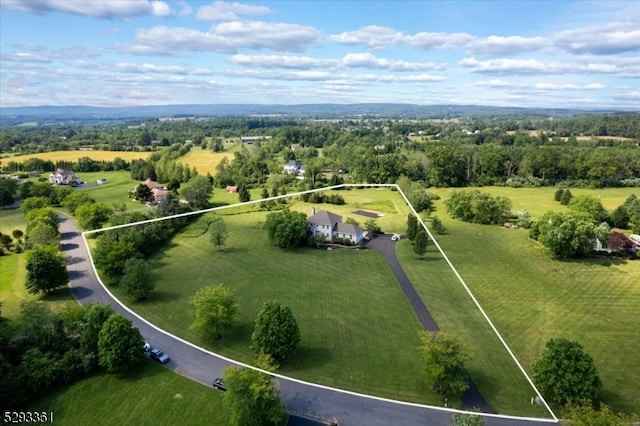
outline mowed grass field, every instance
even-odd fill
[[[228,416],[222,403],[223,393],[174,373],[149,360],[144,360],[138,370],[131,376],[120,377],[107,373],[98,374],[65,387],[52,390],[29,406],[29,410],[53,412],[55,424],[84,426],[89,424],[102,425],[106,424],[123,425],[179,425],[221,425],[228,424]]]
[[[146,159],[152,152],[109,151],[93,150],[71,150],[69,151],[56,151],[12,156],[0,159],[5,164],[11,161],[21,163],[32,158],[38,158],[46,161],[50,161],[54,162],[62,160],[67,161],[76,161],[80,158],[87,157],[97,161],[110,161],[117,157],[119,157],[129,162],[136,159]]]
[[[360,392],[409,401],[440,405],[443,399],[427,390],[421,378],[418,332],[422,328],[382,255],[370,250],[333,250],[299,249],[281,250],[271,246],[261,225],[267,212],[235,213],[230,209],[221,211],[230,231],[226,250],[220,254],[210,243],[202,221],[194,223],[173,240],[169,248],[151,259],[157,288],[146,302],[131,304],[135,310],[159,326],[224,355],[246,362],[253,360],[250,337],[256,315],[267,300],[278,300],[290,306],[297,318],[302,332],[302,345],[295,358],[281,367],[281,372],[301,379]],[[492,384],[493,388],[483,390],[488,400],[499,412],[522,415],[546,416],[544,409],[531,406],[529,401],[533,391],[515,367],[472,305],[468,313],[459,310],[457,320],[472,327],[482,337],[470,343],[481,342],[474,352],[482,354],[473,373],[475,382],[482,385]],[[239,324],[218,342],[201,339],[187,330],[193,318],[189,299],[201,286],[223,283],[232,288],[240,300],[241,312]],[[316,209],[327,209],[345,216],[351,215],[362,223],[366,218],[350,213],[356,210],[387,211],[386,215],[377,221],[385,232],[403,232],[408,211],[399,194],[388,189],[339,191],[350,204],[341,206],[315,205]],[[404,260],[408,263],[430,266],[427,273],[456,288],[461,289],[445,262],[418,261],[415,256]],[[457,290],[453,295],[440,293],[436,302],[469,307],[469,297]],[[311,204],[296,202],[291,208],[310,214]],[[461,324],[452,324],[448,330],[457,333]],[[513,398],[514,392],[523,398]],[[490,361],[495,365],[484,368]]]
[[[640,301],[640,261],[589,259],[561,261],[550,258],[541,245],[529,239],[526,230],[507,229],[502,227],[470,224],[450,219],[444,210],[444,197],[436,203],[438,216],[442,219],[449,232],[445,235],[436,237],[445,251],[485,310],[527,371],[531,373],[533,364],[543,351],[545,343],[551,338],[562,337],[578,341],[593,358],[603,383],[601,399],[618,411],[637,412],[640,405],[640,365],[635,361],[640,350],[640,317],[637,312]],[[511,197],[515,210],[527,209],[536,217],[550,209],[561,210],[566,208],[553,200],[554,188],[517,189],[495,188],[481,188],[479,190]],[[599,196],[604,206],[610,210],[621,204],[636,188],[599,190],[571,189],[573,195],[584,194]],[[444,307],[429,302],[429,290],[419,289],[427,306],[435,311],[437,318],[447,318],[446,312],[437,314]],[[451,192],[447,189],[432,192]],[[417,275],[407,272],[412,279]],[[450,310],[450,316],[458,314]]]
[[[108,172],[78,173],[78,176],[86,183],[74,190],[79,191],[84,191],[97,201],[112,206],[113,203],[125,203],[128,210],[134,209],[143,208],[145,204],[131,200],[128,196],[128,192],[134,189],[141,182],[132,179],[130,171],[112,171]],[[106,183],[102,185],[97,185],[97,180],[104,178],[108,179]]]
[[[193,147],[185,156],[180,157],[178,161],[190,167],[195,167],[200,175],[205,175],[209,173],[214,176],[217,172],[216,167],[225,156],[230,162],[234,157],[233,152],[214,152],[209,149],[204,149],[197,147]]]

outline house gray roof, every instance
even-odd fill
[[[296,160],[291,160],[284,165],[286,166],[298,168],[302,167],[302,163]]]
[[[332,225],[336,223],[342,223],[342,217],[333,213],[323,210],[316,213],[309,218],[307,222],[318,224],[328,225]]]
[[[338,233],[341,233],[355,235],[362,233],[362,229],[359,227],[355,225],[348,223],[338,223],[337,230]]]

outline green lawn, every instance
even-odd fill
[[[53,412],[55,424],[84,426],[90,424],[137,425],[226,425],[228,421],[222,402],[222,393],[174,373],[146,359],[133,377],[120,377],[105,373],[95,375],[60,389],[54,389],[32,403],[28,410]]]
[[[538,217],[550,210],[562,211],[568,208],[553,199],[557,188],[555,187],[521,188],[499,187],[481,187],[479,188],[429,188],[428,192],[440,195],[442,199],[440,203],[435,203],[441,207],[437,213],[439,218],[447,216],[442,201],[446,200],[451,192],[456,191],[478,189],[479,191],[489,193],[494,196],[504,196],[512,199],[512,211],[521,211],[528,210],[534,218]],[[580,195],[590,195],[599,198],[606,209],[611,211],[622,204],[628,196],[634,193],[640,197],[640,188],[612,188],[600,189],[578,188],[570,188],[571,193],[575,196]]]
[[[591,259],[568,261],[555,260],[549,257],[541,246],[528,238],[527,231],[471,224],[451,219],[444,212],[443,199],[437,203],[438,213],[448,230],[448,234],[437,237],[441,245],[526,370],[531,372],[531,366],[541,354],[548,338],[565,337],[580,342],[594,359],[603,383],[602,400],[619,411],[635,411],[640,405],[640,365],[634,361],[640,349],[638,334],[640,323],[637,309],[640,304],[640,261],[608,260]],[[540,207],[546,194],[553,200],[553,188],[539,188],[521,193],[522,189],[492,192],[505,195],[513,194],[514,206],[522,206],[536,215],[546,211],[547,207]],[[575,194],[600,194],[603,204],[610,209],[622,203],[633,191],[629,189],[595,190],[571,190]],[[422,293],[430,309],[439,310],[438,306],[429,304],[429,294]],[[552,201],[550,208],[558,209],[565,208]]]
[[[280,372],[306,380],[356,391],[405,400],[440,405],[442,398],[428,391],[420,378],[418,333],[421,327],[406,298],[381,255],[370,250],[343,250],[329,251],[309,249],[281,250],[270,246],[260,225],[266,213],[257,211],[238,214],[231,209],[222,211],[231,234],[225,252],[219,253],[210,244],[202,222],[196,222],[174,239],[168,248],[151,259],[157,286],[149,300],[132,305],[135,310],[159,326],[224,355],[246,362],[251,362],[250,337],[255,317],[265,301],[278,300],[290,306],[298,319],[302,332],[302,346],[296,357],[281,367]],[[405,254],[403,260],[417,268],[411,270],[417,281],[425,274],[438,276],[437,282],[442,286],[435,303],[449,308],[434,309],[440,313],[455,309],[455,314],[441,319],[451,331],[473,337],[472,343],[479,346],[477,361],[469,368],[476,382],[483,387],[488,400],[500,413],[545,416],[545,411],[529,404],[533,391],[504,351],[444,261],[429,262],[427,271],[420,270],[426,262],[416,263]],[[188,331],[192,317],[189,299],[202,285],[223,283],[231,287],[241,302],[241,316],[238,326],[225,335],[223,340],[214,344],[207,340],[202,340]],[[315,205],[316,209],[327,209],[342,215],[351,216],[363,223],[367,218],[351,214],[355,210],[362,209],[387,213],[377,221],[385,232],[400,232],[404,230],[408,209],[398,193],[385,189],[339,191],[349,203],[343,206]],[[313,204],[298,202],[291,204],[292,209],[309,213]],[[400,248],[409,248],[408,243],[402,242]]]
[[[173,239],[171,247],[151,259],[157,286],[148,300],[133,306],[136,311],[155,324],[205,347],[244,362],[251,362],[253,358],[250,337],[256,315],[267,300],[278,300],[290,306],[299,323],[302,335],[301,347],[296,357],[281,367],[280,372],[304,379],[361,392],[371,392],[374,388],[377,394],[408,400],[438,404],[440,399],[432,395],[422,396],[421,384],[416,375],[419,368],[417,348],[420,324],[387,265],[379,254],[368,250],[344,250],[330,251],[311,249],[280,250],[270,245],[260,225],[266,212],[224,215],[230,234],[225,252],[220,253],[208,242],[208,234],[202,235],[203,226],[201,222],[194,223],[180,236]],[[187,330],[192,320],[190,299],[201,286],[222,283],[230,287],[239,298],[241,307],[238,326],[213,345],[210,340],[202,340]]]
[[[144,205],[136,201],[132,201],[128,196],[128,191],[134,189],[139,182],[131,178],[130,172],[126,171],[113,171],[109,172],[78,173],[79,175],[87,184],[88,188],[82,188],[76,189],[84,191],[91,195],[97,201],[111,206],[114,202],[126,204],[128,210],[144,207]],[[97,185],[96,181],[102,178],[106,178],[108,183],[101,185]]]

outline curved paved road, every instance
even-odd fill
[[[230,361],[196,347],[153,326],[129,311],[110,295],[99,282],[89,259],[87,247],[74,222],[68,216],[61,216],[60,229],[62,236],[62,247],[68,258],[68,265],[71,293],[81,304],[98,303],[110,304],[114,310],[128,317],[152,346],[161,348],[171,355],[171,360],[166,367],[197,382],[210,385],[214,378],[220,376],[225,368],[232,364]],[[420,407],[346,393],[298,382],[292,379],[279,378],[280,389],[288,412],[326,420],[336,418],[342,426],[385,426],[392,425],[415,426],[449,426],[452,413],[440,409]],[[547,425],[548,422],[487,417],[486,424],[492,426],[520,426]]]

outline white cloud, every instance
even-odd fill
[[[472,35],[465,33],[423,32],[421,32],[414,35],[403,35],[402,42],[412,47],[426,50],[431,49],[455,49],[462,48],[472,42],[474,38]]]
[[[326,68],[335,67],[339,62],[332,59],[324,59],[301,56],[273,55],[256,55],[236,54],[229,59],[229,62],[239,65],[252,67],[275,68],[288,68],[297,69],[320,68]]]
[[[468,50],[476,54],[489,55],[493,56],[502,55],[513,55],[528,51],[533,51],[541,49],[549,44],[548,40],[542,37],[500,36],[488,36],[490,37],[476,39],[465,46]]]
[[[415,62],[410,62],[399,60],[393,60],[382,58],[378,58],[372,54],[367,52],[368,53],[349,53],[343,57],[342,62],[346,67],[358,67],[383,69],[391,71],[410,71],[433,70],[441,70],[446,68],[446,64],[425,63]]]
[[[215,1],[213,4],[202,6],[196,11],[196,18],[201,20],[224,21],[231,21],[238,20],[240,15],[262,15],[270,13],[271,11],[267,6],[258,6],[239,3],[230,3],[222,1]]]
[[[503,75],[508,74],[520,75],[541,74],[607,74],[621,77],[636,78],[640,75],[640,58],[618,57],[608,58],[606,63],[592,57],[579,57],[573,60],[568,60],[561,62],[542,62],[537,59],[520,59],[504,58],[481,61],[471,56],[458,61],[459,65],[470,69],[474,73]]]
[[[363,27],[358,30],[329,36],[329,40],[330,40],[336,43],[350,45],[363,45],[372,48],[379,48],[397,44],[402,40],[403,34],[387,27],[384,27],[373,25]]]
[[[353,79],[357,81],[378,82],[386,83],[397,82],[437,82],[445,80],[445,77],[441,76],[427,74],[409,75],[401,75],[401,76],[390,74],[381,75],[369,73],[371,74],[362,74],[353,76]]]
[[[143,55],[172,55],[192,51],[234,52],[241,48],[256,49],[270,49],[276,51],[299,51],[318,43],[320,36],[319,32],[312,27],[283,23],[270,23],[259,21],[250,21],[246,22],[235,21],[221,23],[213,26],[206,32],[184,27],[173,27],[159,26],[138,30],[136,37],[137,44],[118,46],[122,50],[131,53]]]
[[[173,13],[168,5],[163,1],[135,0],[100,0],[96,1],[62,0],[3,0],[1,4],[4,8],[39,14],[44,14],[52,12],[60,12],[88,16],[103,19],[125,18],[144,15],[167,16],[173,15]]]
[[[589,53],[599,55],[610,55],[640,50],[640,28],[638,28],[638,23],[608,23],[610,24],[588,27],[579,29],[562,31],[554,35],[553,40],[557,47],[576,54],[580,54]]]

